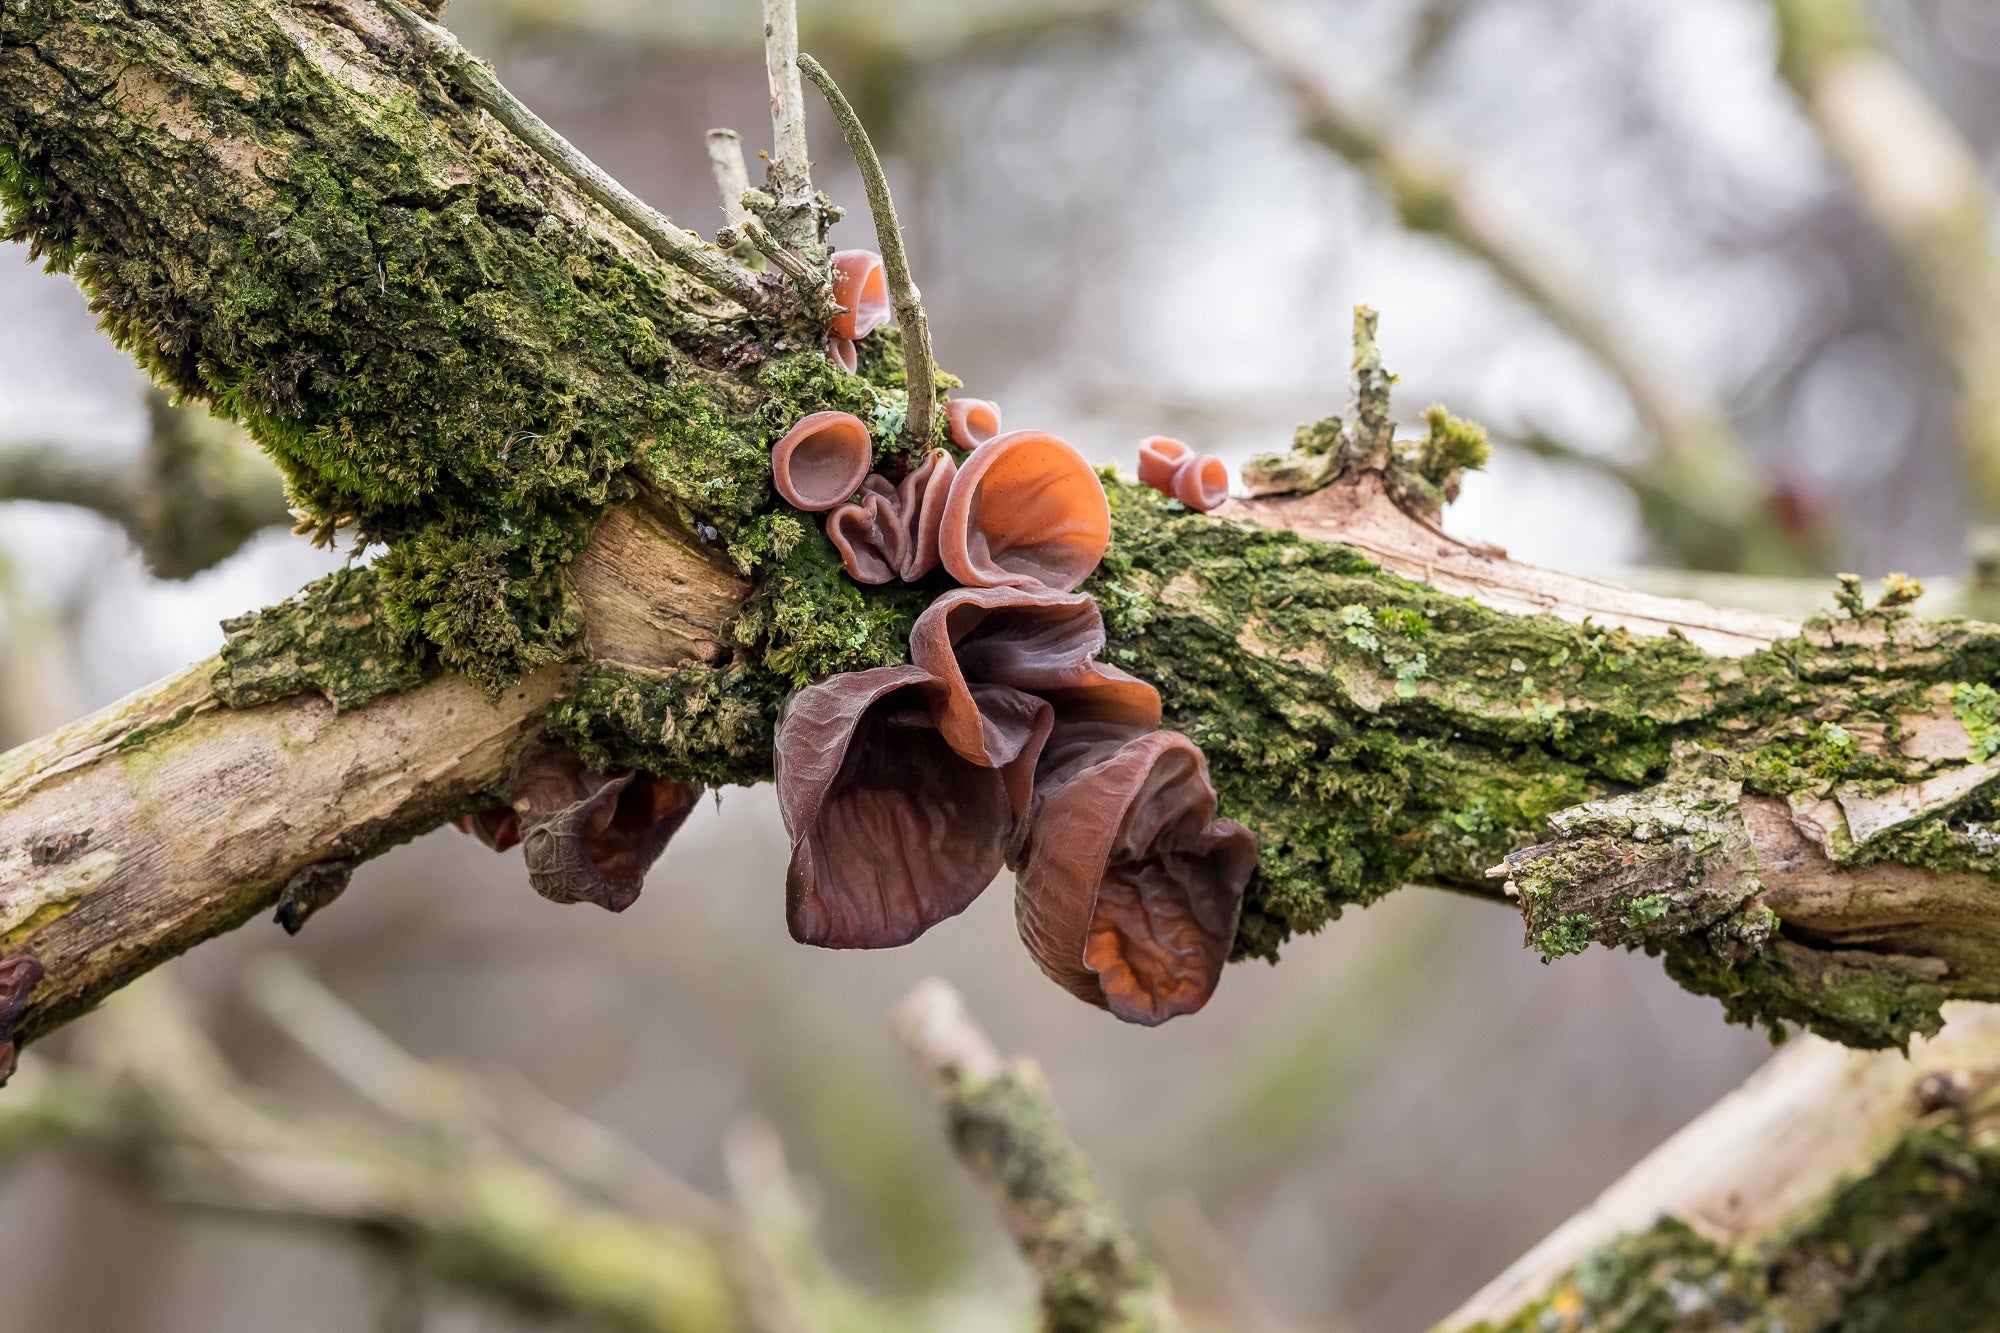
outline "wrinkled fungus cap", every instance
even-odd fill
[[[1001,428],[1001,413],[997,404],[987,400],[971,398],[949,400],[945,405],[952,441],[962,449],[970,451],[985,443],[999,433]]]
[[[1163,436],[1152,436],[1141,441],[1138,450],[1137,476],[1142,484],[1165,494],[1172,494],[1173,479],[1180,466],[1194,454],[1192,448],[1180,440]]]
[[[831,323],[830,332],[841,339],[858,340],[890,321],[891,309],[882,257],[874,251],[855,249],[835,252],[832,258],[834,271],[833,300],[844,309]]]
[[[872,461],[873,446],[867,427],[857,416],[841,411],[821,411],[802,418],[773,447],[771,459],[774,487],[790,505],[813,513],[828,510],[848,500],[862,484]]]
[[[1037,431],[1017,431],[994,437],[974,451],[958,471],[945,505],[940,532],[940,552],[945,567],[958,582],[972,587],[1044,587],[1067,593],[1085,580],[1096,567],[1109,543],[1110,517],[1101,482],[1082,456],[1062,439]]]
[[[860,501],[840,506],[829,514],[826,533],[840,554],[848,575],[859,582],[878,585],[897,579],[914,582],[935,568],[939,561],[938,539],[945,501],[956,473],[956,464],[945,451],[935,450],[896,487],[877,474],[863,480]]]
[[[826,353],[829,362],[850,374],[858,372],[858,351],[854,340],[831,334],[827,338]]]
[[[931,674],[916,665],[843,673],[792,694],[780,714],[774,748],[781,813],[794,843],[787,879],[787,923],[796,941],[834,948],[885,948],[909,942],[935,923],[962,911],[999,873],[1019,816],[1013,794],[1032,772],[1049,725],[1048,704],[1003,687],[983,686],[979,706],[995,714],[993,766],[969,761],[946,740],[935,722],[941,694]]]
[[[529,746],[516,763],[510,804],[463,817],[458,825],[498,852],[520,843],[532,886],[543,896],[559,902],[591,902],[617,913],[638,898],[646,875],[698,801],[702,789],[678,781],[627,771],[608,775],[586,768],[580,758],[560,743],[544,736]]]
[[[1022,938],[1041,969],[1070,992],[1126,1021],[1150,1026],[1202,1008],[1215,989],[1235,935],[1244,890],[1257,862],[1254,837],[1238,823],[1214,818],[1216,801],[1200,748],[1179,733],[1155,732],[1099,747],[1105,758],[1072,770],[1065,781],[1043,777],[1026,843],[1017,858],[1016,916]]]

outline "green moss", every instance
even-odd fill
[[[224,622],[226,638],[212,686],[218,698],[231,707],[248,707],[310,689],[323,694],[340,709],[355,708],[385,694],[411,688],[426,678],[428,657],[422,643],[394,625],[382,611],[378,573],[368,568],[348,568],[315,582],[290,599],[271,608]]]
[[[1984,682],[1972,683],[1958,682],[1953,685],[1951,695],[1953,715],[1966,730],[1971,746],[1970,758],[1974,762],[1984,762],[2000,750],[2000,692]]]

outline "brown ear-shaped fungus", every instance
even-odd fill
[[[532,886],[543,896],[558,902],[591,902],[617,913],[639,897],[645,875],[696,804],[702,789],[678,781],[630,772],[607,774],[588,769],[569,748],[545,737],[531,744],[516,763],[510,804],[463,817],[459,826],[499,852],[521,843]]]
[[[1066,733],[1085,719],[1117,718],[1138,733],[1159,725],[1160,697],[1151,685],[1094,660],[1106,642],[1100,612],[1091,597],[1037,589],[963,588],[940,597],[919,616],[911,632],[911,657],[943,685],[937,723],[949,743],[966,756],[994,751],[994,715],[979,703],[981,685],[997,685],[1038,695],[1053,705],[1055,732]]]
[[[1215,818],[1216,800],[1200,749],[1179,733],[1155,732],[1129,740],[1095,763],[1072,770],[1064,781],[1043,777],[1025,842],[1014,858],[1018,871],[1016,918],[1025,944],[1044,972],[1072,993],[1126,1021],[1150,1026],[1201,1008],[1213,992],[1235,936],[1243,893],[1257,861],[1254,837],[1239,824]]]
[[[862,583],[879,584],[898,579],[915,582],[939,563],[938,538],[944,506],[957,466],[945,451],[935,450],[895,488],[879,475],[870,475],[862,484],[860,502],[840,506],[829,515],[825,532],[840,553],[849,576]]]
[[[867,427],[857,416],[841,411],[821,411],[802,418],[773,447],[771,459],[774,486],[787,502],[804,511],[818,512],[834,508],[854,494],[868,473],[874,448]]]
[[[1183,441],[1163,436],[1152,436],[1141,441],[1138,450],[1138,478],[1142,484],[1162,493],[1172,495],[1175,475],[1184,462],[1193,456],[1193,449]]]
[[[830,334],[827,340],[826,350],[827,360],[850,374],[858,372],[858,350],[853,340]]]
[[[1190,508],[1205,513],[1221,504],[1228,497],[1228,472],[1225,464],[1214,454],[1201,454],[1184,460],[1174,473],[1170,494]]]
[[[941,697],[937,680],[920,666],[906,666],[840,674],[794,693],[783,706],[776,732],[776,775],[781,811],[794,846],[787,878],[787,924],[798,941],[833,948],[894,948],[965,908],[998,874],[1025,803],[1022,799],[1051,721],[1047,703],[1006,687],[982,686],[980,707],[994,714],[993,747],[973,763],[946,740],[934,720]]]
[[[1052,435],[1030,430],[999,435],[977,448],[959,469],[944,508],[939,550],[945,567],[958,582],[973,587],[1049,588],[1067,593],[1093,572],[1110,541],[1110,512],[1098,475],[1072,446]]]
[[[962,449],[970,451],[985,443],[1001,432],[1001,414],[998,405],[988,400],[965,398],[949,400],[945,405],[952,441]]]
[[[843,310],[830,325],[831,334],[855,342],[890,321],[891,307],[882,257],[876,252],[857,249],[836,251],[832,257],[834,272],[833,299]]]

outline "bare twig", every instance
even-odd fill
[[[632,193],[550,127],[500,83],[490,67],[467,52],[449,31],[429,21],[401,0],[379,0],[446,69],[474,101],[586,193],[639,235],[655,252],[713,290],[754,312],[769,306],[772,295],[753,272],[737,264],[694,233],[681,228]]]
[[[911,271],[889,184],[877,154],[854,109],[824,67],[810,55],[800,55],[798,65],[823,93],[857,162],[871,210],[904,352],[909,404],[905,433],[920,447],[930,444],[935,415],[935,385],[933,355],[927,320]]]
[[[768,176],[777,205],[771,223],[781,243],[807,252],[818,248],[817,212],[812,195],[803,92],[797,65],[799,48],[796,0],[763,0],[765,62],[770,90],[773,148]]]
[[[727,225],[740,226],[752,216],[741,201],[750,186],[740,135],[732,129],[717,128],[707,131],[705,140]]]
[[[898,1005],[893,1019],[898,1035],[944,1105],[952,1147],[995,1198],[1022,1253],[1041,1278],[1044,1328],[1058,1330],[1118,1330],[1122,1333],[1177,1333],[1183,1326],[1153,1265],[1142,1256],[1129,1228],[1096,1181],[1087,1160],[1063,1128],[1039,1068],[1024,1059],[1007,1064],[967,1013],[962,997],[941,979],[923,982]]]

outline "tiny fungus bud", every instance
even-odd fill
[[[0,959],[0,1086],[4,1084],[13,1071],[17,1053],[14,1030],[31,993],[46,974],[43,965],[32,955],[20,953]]]
[[[1138,475],[1141,483],[1200,512],[1212,510],[1228,497],[1228,471],[1222,461],[1213,454],[1196,454],[1187,443],[1168,437],[1153,435],[1139,444]]]
[[[1020,430],[995,437],[978,447],[958,470],[946,502],[940,533],[940,554],[945,567],[958,582],[973,587],[1044,587],[1067,593],[1093,572],[1110,542],[1110,510],[1097,474],[1073,447],[1051,434]]]
[[[918,580],[939,564],[939,534],[945,502],[956,473],[956,463],[943,450],[935,450],[896,487],[877,474],[863,480],[860,501],[843,505],[830,512],[825,531],[841,556],[850,578],[869,584]]]
[[[820,411],[802,418],[774,445],[771,459],[774,485],[782,497],[795,507],[812,513],[831,509],[852,497],[868,473],[874,448],[867,427],[858,417],[839,411]]]
[[[1173,479],[1180,466],[1195,454],[1190,446],[1179,440],[1163,436],[1152,436],[1141,441],[1138,448],[1138,478],[1142,484],[1164,494],[1172,494]]]
[[[1199,746],[1176,732],[1152,732],[1118,744],[1114,729],[1069,753],[1066,771],[1038,776],[1037,805],[1023,845],[1011,860],[1017,869],[1016,921],[1029,951],[1047,975],[1072,993],[1126,1021],[1150,1026],[1202,1008],[1214,991],[1236,932],[1242,897],[1256,864],[1256,840],[1245,827],[1215,817],[1216,799]]]
[[[1228,471],[1221,459],[1212,454],[1200,454],[1185,460],[1175,472],[1171,494],[1190,508],[1200,512],[1209,512],[1228,498]]]
[[[891,320],[891,310],[886,274],[881,256],[876,252],[856,249],[835,252],[831,259],[834,270],[833,299],[844,310],[834,318],[829,330],[837,337],[857,341]]]
[[[532,887],[543,896],[558,902],[591,902],[617,913],[632,904],[641,893],[644,877],[698,801],[702,789],[679,781],[631,772],[607,774],[586,768],[580,758],[559,742],[545,736],[529,745],[516,763],[509,804],[461,818],[458,826],[499,852],[521,844]]]
[[[828,361],[850,374],[856,373],[858,369],[858,350],[854,341],[831,333],[827,338],[826,353]]]
[[[1001,432],[1001,413],[998,405],[987,400],[971,398],[951,399],[945,405],[952,441],[962,449],[972,451]]]

